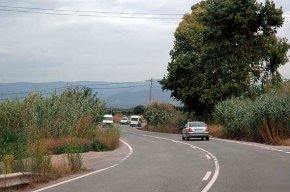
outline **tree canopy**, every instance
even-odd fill
[[[146,108],[142,105],[139,105],[133,108],[133,113],[137,115],[140,115],[144,113],[145,109]]]
[[[288,61],[287,53],[289,46],[286,39],[277,36],[277,29],[281,27],[284,21],[282,8],[276,8],[274,2],[268,0],[264,3],[259,3],[255,0],[207,0],[193,5],[191,14],[186,14],[176,30],[174,46],[170,53],[171,61],[168,65],[168,74],[160,82],[163,88],[172,91],[172,96],[184,103],[185,108],[189,111],[194,111],[199,114],[210,112],[213,107],[217,102],[233,96],[252,94],[252,86],[258,83],[264,86],[280,82],[281,78],[277,69]]]

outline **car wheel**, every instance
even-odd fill
[[[189,141],[189,137],[186,137],[186,140]]]
[[[207,136],[206,138],[207,142],[209,140],[209,136]]]

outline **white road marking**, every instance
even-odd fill
[[[210,171],[208,171],[202,180],[204,181],[208,180],[212,172]]]
[[[206,155],[207,159],[211,159],[211,157],[210,156],[206,154],[205,157]]]
[[[210,181],[209,181],[205,187],[201,192],[208,192],[213,185],[217,179],[219,174],[219,170],[220,170],[219,164],[217,159],[213,154],[206,150],[202,148],[192,145],[189,143],[179,141],[179,143],[181,143],[190,146],[191,148],[198,149],[206,153],[213,158],[214,163],[215,165],[215,169],[214,174]],[[162,140],[166,140],[175,142],[177,140],[171,139],[160,137],[149,135],[146,136],[149,137]],[[145,134],[134,133],[129,131],[127,131],[123,130],[123,132],[124,132],[136,135],[140,135],[141,136]]]
[[[284,150],[272,148],[270,147],[264,146],[257,144],[243,142],[231,140],[222,139],[216,138],[212,138],[212,140],[214,140],[226,142],[239,144],[246,145],[254,147],[262,148],[263,149],[275,151],[284,153],[288,153],[284,151]]]
[[[290,154],[290,152],[285,152],[286,154]]]
[[[48,186],[37,190],[31,191],[34,192],[39,192],[52,188],[56,187],[63,184],[67,183],[83,178],[100,172],[105,171],[109,169],[113,168],[119,165],[129,158],[133,153],[133,149],[128,143],[121,139],[120,139],[129,149],[130,150],[128,154],[123,159],[117,163],[111,166],[98,170],[95,171],[81,176],[77,177],[61,182],[57,183],[53,185]]]

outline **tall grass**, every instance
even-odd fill
[[[216,121],[224,126],[223,133],[223,137],[236,138],[242,138],[255,141],[268,143],[273,144],[281,144],[285,140],[290,139],[290,96],[282,94],[266,94],[257,98],[253,101],[249,99],[243,98],[234,98],[218,103],[215,108],[213,115]]]
[[[68,135],[80,133],[80,127],[76,127],[81,125],[83,129],[92,129],[92,123],[100,121],[105,112],[104,104],[96,98],[92,96],[92,91],[89,89],[68,89],[59,96],[53,93],[50,98],[46,98],[41,95],[35,93],[31,94],[23,101],[16,100],[16,101],[7,100],[0,104],[0,127],[1,131],[29,133],[30,137],[60,138]]]
[[[104,145],[102,149],[114,149],[118,144],[120,135],[119,130],[115,128],[101,132],[97,130],[98,125],[105,113],[105,104],[93,95],[92,90],[87,88],[81,89],[68,89],[59,95],[54,93],[48,98],[40,94],[34,93],[29,94],[24,100],[6,100],[0,104],[0,158],[1,172],[30,171],[42,175],[57,174],[51,163],[51,155],[56,148],[67,154],[68,162],[72,172],[77,171],[81,168],[81,157],[80,152],[91,150],[98,150],[99,145]],[[78,151],[72,151],[68,149],[77,146],[80,150]],[[66,142],[72,140],[78,141],[74,144]],[[60,146],[50,147],[59,142]],[[49,141],[50,146],[44,141]]]
[[[110,150],[112,150],[116,148],[119,144],[120,132],[118,128],[113,126],[107,129],[98,128],[96,131],[96,138],[95,144],[100,143],[100,144],[105,146]]]

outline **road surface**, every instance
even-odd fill
[[[127,155],[120,161],[104,165],[103,170],[96,171],[89,175],[43,189],[37,190],[48,192],[78,192],[82,191],[93,192],[202,192],[210,191],[215,192],[290,192],[290,148],[277,149],[263,145],[249,144],[212,139],[208,141],[203,141],[196,139],[189,141],[182,141],[180,135],[145,132],[126,126],[121,126],[122,134],[122,139],[128,144],[127,149]]]

